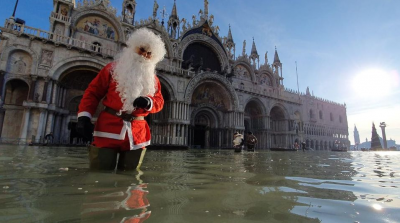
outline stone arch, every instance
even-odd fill
[[[229,81],[225,78],[220,75],[216,75],[211,73],[204,73],[200,75],[197,75],[193,78],[191,79],[186,88],[185,93],[185,101],[187,104],[191,104],[194,92],[201,85],[207,83],[213,83],[218,85],[222,87],[225,91],[230,100],[228,106],[227,110],[230,111],[238,111],[239,109],[239,101],[235,91]]]
[[[79,21],[85,17],[91,15],[98,16],[106,20],[111,23],[116,30],[118,34],[118,38],[117,42],[124,42],[126,41],[125,36],[119,21],[115,16],[109,13],[95,10],[84,10],[72,16],[71,21],[72,27],[76,27],[77,26]]]
[[[164,93],[163,92],[167,92],[169,96],[169,99],[167,100],[174,101],[176,100],[176,94],[177,94],[174,87],[172,86],[174,86],[169,79],[164,76],[157,76],[159,79],[161,85],[161,89],[163,94],[164,97]],[[164,99],[165,101],[165,98]]]
[[[1,56],[1,61],[8,61],[7,65],[8,66],[4,68],[4,70],[8,71],[8,67],[9,59],[15,51],[16,52],[21,51],[26,53],[27,54],[31,57],[31,65],[30,70],[29,72],[25,72],[25,74],[32,74],[37,73],[38,56],[37,53],[32,50],[31,49],[19,46],[10,46],[6,48],[5,48],[2,53]]]
[[[250,81],[255,82],[256,82],[257,79],[256,78],[254,70],[250,63],[247,61],[242,60],[238,60],[233,66],[234,72],[236,76],[237,70],[236,72],[237,67],[242,66],[246,68],[249,72],[250,77]]]
[[[282,110],[283,118],[286,119],[290,116],[287,114],[289,114],[286,108],[286,107],[279,103],[275,103],[272,107],[271,105],[271,108],[269,112],[269,113],[271,117],[271,114],[274,108],[278,108]]]
[[[264,105],[260,100],[259,98],[249,98],[245,104],[244,113],[244,119],[245,131],[254,131],[265,128],[264,118],[266,113],[266,109]]]
[[[74,57],[61,61],[54,66],[52,68],[49,72],[49,73],[54,80],[59,80],[60,76],[66,71],[74,67],[79,66],[83,66],[95,68],[95,69],[100,70],[104,67],[107,63],[104,61],[99,60],[92,57],[88,57],[78,56],[79,57]]]
[[[195,147],[200,148],[205,148],[220,147],[220,131],[219,129],[222,124],[222,116],[217,112],[216,108],[209,104],[205,104],[200,106],[192,111],[190,121],[191,119],[191,131],[190,144]]]
[[[271,147],[276,148],[290,148],[292,143],[288,141],[286,137],[282,132],[289,131],[288,120],[288,114],[287,110],[284,106],[279,103],[275,103],[271,108],[269,114],[270,122],[269,127],[270,125],[271,143]]]
[[[274,81],[272,74],[270,72],[266,71],[263,71],[259,73],[261,80],[257,80],[257,83],[260,85],[265,85],[269,87],[274,87],[275,85],[273,79]],[[266,79],[261,76],[264,75],[266,76]]]
[[[211,128],[220,128],[218,127],[222,126],[222,116],[217,112],[216,107],[215,107],[211,105],[207,104],[208,105],[204,105],[200,106],[192,111],[191,118],[191,125],[202,124],[206,124]],[[198,116],[202,114],[206,114],[209,118],[208,120],[211,122],[203,123],[202,123],[195,119],[197,115]]]
[[[229,65],[229,62],[225,51],[221,45],[211,38],[207,36],[202,34],[194,33],[183,38],[179,46],[178,47],[178,54],[177,52],[178,57],[182,59],[183,61],[183,56],[184,52],[188,46],[194,43],[199,43],[209,47],[209,48],[215,52],[220,63],[221,69],[221,71],[224,67]]]

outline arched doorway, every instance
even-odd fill
[[[285,111],[279,106],[275,106],[271,109],[270,114],[270,127],[272,140],[271,141],[271,147],[274,148],[288,148],[287,136],[286,132],[288,131],[288,125],[285,117]]]
[[[1,132],[1,138],[19,138],[20,136],[21,127],[23,123],[24,109],[23,104],[24,100],[27,100],[29,91],[29,87],[27,83],[18,79],[14,79],[7,82],[5,86],[4,103],[3,108],[7,108],[4,115],[4,119]]]
[[[221,134],[218,128],[218,120],[213,110],[209,108],[204,108],[195,114],[193,122],[191,126],[191,131],[190,143],[191,147],[196,148],[216,148],[220,146],[220,136]]]
[[[67,129],[54,129],[55,136],[60,135],[61,138],[63,135],[65,140],[69,135],[69,143],[76,143],[80,142],[81,136],[76,133],[75,129],[77,121],[77,114],[79,105],[85,90],[86,90],[91,81],[96,77],[99,71],[97,68],[86,66],[77,66],[67,70],[60,76],[59,81],[59,89],[65,89],[65,101],[61,103],[61,107],[66,108],[69,112],[67,119]],[[95,121],[103,107],[101,101],[100,102],[96,111],[92,118],[92,121]]]

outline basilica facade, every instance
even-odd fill
[[[78,106],[84,92],[90,82],[105,65],[113,60],[114,56],[123,48],[130,33],[139,28],[146,27],[162,37],[167,51],[166,57],[157,67],[157,75],[161,83],[165,104],[162,112],[146,117],[152,132],[152,145],[173,145],[188,146],[192,148],[218,148],[231,146],[234,132],[246,133],[251,130],[258,139],[257,149],[284,148],[292,148],[295,142],[307,142],[307,147],[317,150],[328,150],[340,144],[349,145],[346,105],[333,102],[311,95],[308,88],[305,93],[285,88],[283,82],[282,64],[276,48],[270,64],[267,53],[262,64],[253,39],[250,56],[246,52],[246,42],[243,42],[242,49],[236,52],[236,45],[230,27],[226,36],[221,36],[218,25],[214,24],[214,16],[208,13],[208,1],[204,0],[204,7],[199,15],[189,19],[179,18],[176,2],[169,17],[161,21],[157,17],[158,5],[155,0],[153,14],[146,18],[135,18],[135,11],[141,7],[133,0],[124,0],[121,15],[117,16],[116,9],[111,6],[109,0],[54,0],[54,8],[50,15],[50,30],[47,31],[28,26],[22,21],[12,17],[5,21],[4,27],[0,27],[0,136],[3,143],[28,143],[41,142],[46,134],[53,133],[55,143],[78,143],[80,138],[75,131]],[[103,106],[99,105],[97,113],[92,120],[94,123]]]

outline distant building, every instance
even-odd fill
[[[354,126],[354,137],[355,147],[357,148],[360,143],[360,138],[359,133],[356,126]]]
[[[0,90],[1,94],[0,111],[0,133],[2,141],[13,140],[23,143],[41,140],[48,132],[54,132],[54,142],[71,142],[78,137],[74,131],[77,118],[77,108],[84,91],[103,66],[112,61],[115,55],[122,49],[129,34],[141,27],[147,27],[162,37],[166,45],[167,53],[165,58],[157,67],[157,73],[162,86],[162,93],[165,99],[165,107],[161,112],[147,118],[151,128],[153,144],[186,145],[193,147],[212,148],[231,146],[233,133],[251,131],[259,140],[257,148],[292,147],[295,142],[305,141],[308,147],[318,150],[327,150],[334,147],[335,142],[349,147],[346,105],[333,102],[311,95],[308,87],[305,93],[285,88],[284,84],[283,65],[275,48],[273,61],[270,63],[266,52],[264,63],[260,62],[254,38],[252,43],[250,56],[246,52],[246,42],[243,42],[243,49],[236,53],[236,45],[230,27],[227,36],[221,38],[218,25],[214,24],[214,16],[208,14],[208,7],[206,3],[201,14],[190,19],[179,18],[176,3],[164,27],[164,18],[159,22],[156,4],[153,13],[149,18],[135,18],[136,8],[140,9],[135,0],[124,0],[121,16],[116,16],[116,11],[107,0],[95,0],[81,1],[76,4],[74,0],[53,0],[54,8],[50,15],[50,30],[46,31],[18,23],[12,18],[5,21],[4,27],[0,27]],[[99,106],[95,119],[103,106]]]

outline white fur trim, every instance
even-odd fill
[[[124,124],[121,130],[120,134],[111,133],[107,132],[95,131],[94,132],[93,136],[100,137],[109,138],[119,140],[124,140],[127,129],[127,126]],[[124,122],[125,124],[125,121]]]
[[[148,111],[151,111],[153,107],[153,100],[149,97],[145,97],[150,101],[150,105],[149,109],[145,109]]]
[[[134,144],[133,136],[131,128],[131,123],[126,121],[123,121],[124,124],[121,130],[120,134],[110,133],[106,132],[94,131],[93,137],[94,136],[98,137],[109,138],[119,140],[123,140],[125,139],[125,135],[128,131],[128,137],[130,144],[130,150],[136,150],[147,146],[150,145],[151,141],[151,140],[135,145]]]
[[[85,116],[90,118],[91,120],[92,116],[89,112],[84,111],[79,113],[78,113],[77,117],[79,118],[80,117]]]

